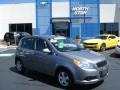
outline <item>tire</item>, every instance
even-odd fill
[[[73,84],[73,79],[72,75],[69,71],[64,69],[65,70],[59,70],[56,75],[56,77],[57,81],[60,86],[61,87],[67,89],[71,88]]]
[[[11,40],[10,39],[6,39],[8,40],[6,41],[8,46],[12,45],[11,44]]]
[[[106,45],[103,43],[100,48],[100,52],[101,50],[102,52],[106,50]]]
[[[24,73],[25,69],[23,64],[21,60],[16,60],[16,68],[19,73]]]

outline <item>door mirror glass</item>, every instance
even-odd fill
[[[42,50],[44,51],[42,52],[47,53],[51,53],[51,51],[47,48],[46,48]]]

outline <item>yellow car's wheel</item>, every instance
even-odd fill
[[[101,43],[100,51],[105,51],[106,49],[106,44],[104,42],[102,45]]]

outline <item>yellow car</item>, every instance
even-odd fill
[[[99,50],[103,51],[107,49],[108,48],[117,47],[115,46],[119,43],[117,42],[120,41],[120,37],[114,36],[116,35],[108,34],[104,34],[97,36],[93,39],[91,39],[83,41],[83,44],[85,48],[87,48],[95,50]]]

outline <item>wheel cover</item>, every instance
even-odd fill
[[[64,72],[60,72],[58,75],[58,79],[60,84],[65,87],[67,87],[69,85],[70,81],[70,79],[68,73]]]
[[[102,45],[101,50],[104,51],[105,51],[105,45]]]
[[[16,67],[18,71],[21,71],[22,69],[22,65],[20,61],[17,61],[16,63]]]

